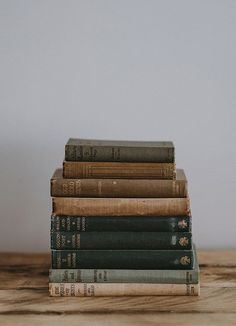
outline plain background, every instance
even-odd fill
[[[236,170],[235,126],[236,96],[236,1],[190,1],[113,0],[75,1],[66,0],[16,1],[0,1],[0,44],[1,50],[0,69],[0,206],[1,212],[0,249],[8,251],[49,251],[50,203],[49,180],[55,168],[61,165],[64,153],[64,145],[69,137],[112,139],[155,140],[174,140],[177,166],[184,168],[188,177],[193,219],[194,240],[200,248],[236,247]]]

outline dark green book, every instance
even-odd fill
[[[196,249],[194,247],[194,258],[193,269],[181,270],[140,270],[128,269],[130,270],[122,269],[50,269],[49,276],[49,282],[54,283],[72,283],[76,282],[83,283],[144,283],[177,284],[197,284],[199,281],[199,268],[198,264],[197,259]]]
[[[76,232],[107,231],[121,231],[160,232],[191,232],[191,217],[187,216],[178,216],[174,217],[165,216],[167,217],[143,216],[98,216],[91,216],[87,217],[83,216],[74,216],[52,215],[51,218],[51,230],[59,232],[62,231]]]
[[[144,249],[155,250],[170,249],[174,250],[183,249],[192,249],[192,234],[188,232],[183,233],[177,232],[80,232],[59,232],[51,231],[51,249],[98,249],[96,250],[104,249]]]
[[[75,268],[82,269],[140,269],[144,270],[157,269],[192,269],[194,260],[193,255],[193,250],[52,250],[52,269],[71,269]]]
[[[106,140],[100,140],[78,139],[70,138],[65,147],[65,161],[105,162],[145,162],[168,163],[174,163],[175,159],[174,154],[174,147],[173,142],[169,141],[128,141]]]

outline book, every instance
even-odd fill
[[[83,283],[158,283],[163,284],[167,283],[172,284],[195,284],[199,282],[199,270],[198,266],[191,270],[142,270],[102,269],[50,269],[49,276],[49,282],[54,283],[72,283],[76,282]]]
[[[69,268],[88,269],[142,269],[146,270],[153,269],[193,269],[193,250],[52,250],[52,269],[65,269]]]
[[[147,180],[143,179],[73,179],[63,178],[62,169],[57,169],[54,173],[51,179],[51,196],[56,197],[113,197],[134,198],[138,197],[145,198],[180,198],[187,197],[188,192],[187,189],[187,180],[183,170],[178,168],[176,171],[176,180],[150,179]]]
[[[106,179],[114,178],[129,179],[176,179],[176,169],[174,163],[148,163],[106,162],[79,162],[63,161],[63,178],[82,178],[95,179],[97,178]]]
[[[182,295],[195,296],[199,295],[200,288],[198,284],[168,284],[136,283],[49,283],[49,292],[50,296],[70,296],[75,297],[98,296],[140,296],[177,295]]]
[[[90,162],[94,161],[121,162],[146,162],[169,163],[173,163],[175,159],[174,154],[174,147],[173,142],[169,141],[129,141],[107,140],[102,140],[80,139],[70,138],[65,147],[65,160],[70,161],[85,161]]]
[[[94,249],[98,250],[103,249],[143,249],[155,250],[170,249],[174,250],[183,249],[192,249],[192,236],[190,232],[179,233],[177,232],[101,232],[59,232],[51,231],[51,249]]]
[[[87,216],[169,216],[190,215],[190,207],[189,198],[113,198],[82,198],[60,197],[52,197],[52,206],[53,214],[58,215]]]
[[[67,232],[76,231],[80,232],[103,231],[124,231],[167,232],[191,232],[191,216],[122,216],[71,216],[55,215],[51,215],[51,230],[59,232],[62,231]]]

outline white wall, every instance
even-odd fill
[[[0,134],[0,205],[1,209],[0,250],[44,251],[49,249],[50,202],[49,193],[49,179],[55,168],[61,165],[65,143],[69,137],[154,140],[173,140],[175,144],[177,165],[184,168],[188,177],[192,208],[194,240],[199,247],[236,247],[236,218],[235,214],[236,192],[235,114],[236,108],[236,1],[204,1],[98,0],[62,1],[52,0],[34,1],[0,0],[0,45],[1,49],[0,98],[1,103]]]

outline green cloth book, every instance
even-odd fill
[[[146,269],[144,270],[153,269],[193,269],[193,250],[52,250],[52,268],[67,269],[73,268],[84,269]]]
[[[173,142],[169,141],[129,141],[107,140],[98,140],[70,138],[65,147],[65,160],[68,161],[102,162],[141,162],[174,163],[175,159],[174,146]]]
[[[192,235],[189,231],[184,233],[178,232],[108,232],[59,232],[51,231],[51,249],[93,249],[97,250],[104,249],[147,249],[151,250],[164,249],[170,249],[174,250],[183,249],[192,249]]]

